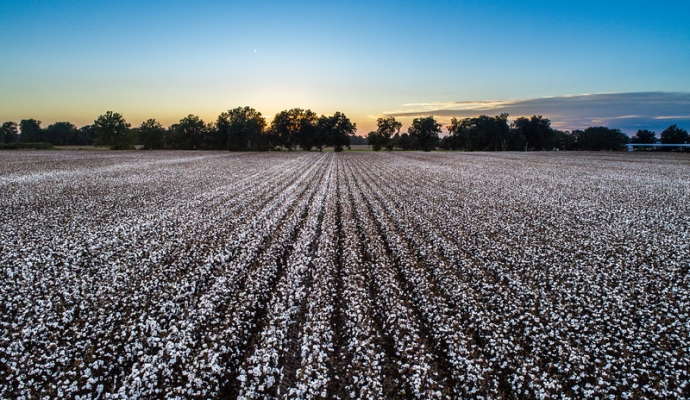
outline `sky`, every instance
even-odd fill
[[[249,105],[268,117],[295,106],[328,115],[340,110],[356,123],[360,135],[375,129],[377,116],[393,115],[407,127],[414,117],[433,115],[446,126],[451,118],[509,113],[510,119],[537,114],[550,119],[554,127],[569,130],[602,124],[632,134],[638,129],[662,130],[673,123],[690,130],[690,1],[589,1],[567,2],[539,1],[229,1],[0,1],[0,121],[36,118],[45,125],[64,120],[82,127],[109,110],[121,113],[134,127],[150,117],[169,125],[192,113],[212,123],[223,110]]]

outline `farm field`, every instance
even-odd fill
[[[593,398],[690,397],[690,158],[681,154],[597,153],[294,153],[27,151],[0,154],[0,398],[383,398]]]

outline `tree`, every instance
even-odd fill
[[[449,131],[449,135],[443,138],[440,144],[443,149],[450,150],[472,150],[472,144],[470,128],[470,119],[468,118],[461,120],[456,119],[454,116],[451,120],[451,124],[446,127]]]
[[[470,151],[473,150],[508,150],[510,143],[510,129],[507,122],[508,114],[505,113],[498,116],[492,117],[481,115],[477,117],[460,120],[452,118],[451,123],[447,128],[450,134],[441,141],[441,148],[452,150],[457,150],[461,149]]]
[[[317,123],[317,134],[316,145],[321,152],[323,144],[324,145],[333,147],[335,152],[341,152],[344,146],[350,148],[350,136],[355,134],[356,130],[356,124],[352,123],[342,112],[337,112],[332,116],[320,116]]]
[[[202,138],[201,145],[201,149],[208,150],[227,150],[227,141],[219,132],[216,128],[215,123],[207,123]]]
[[[365,137],[353,134],[353,135],[350,136],[350,144],[353,145],[364,145],[364,146],[368,145],[368,142],[366,138]]]
[[[216,122],[216,128],[220,137],[225,137],[227,144],[226,148],[231,151],[237,151],[260,150],[261,137],[265,131],[266,125],[266,120],[259,111],[247,106],[245,107],[240,107],[221,113]]]
[[[382,141],[381,145],[389,151],[393,150],[393,146],[392,137],[399,132],[402,127],[402,123],[396,121],[394,117],[390,116],[385,117],[381,117],[377,119],[377,132],[380,137]]]
[[[185,150],[201,150],[208,147],[209,131],[208,127],[200,117],[191,114],[183,118],[177,124],[173,124],[170,128],[171,148]]]
[[[638,130],[635,136],[632,136],[631,143],[638,144],[654,144],[657,142],[656,133],[645,129],[646,130]]]
[[[470,123],[475,135],[473,147],[478,150],[506,150],[508,146],[509,128],[507,121],[508,114],[505,113],[498,116],[492,117],[484,115],[470,119]]]
[[[95,129],[94,125],[86,125],[80,128],[79,128],[76,134],[73,144],[76,145],[93,145],[95,141],[96,137]]]
[[[368,144],[371,145],[374,151],[380,151],[386,142],[385,138],[379,132],[375,131],[372,131],[368,133],[367,138]]]
[[[415,118],[408,130],[409,135],[416,141],[419,148],[425,151],[430,151],[436,148],[439,142],[439,135],[442,125],[436,122],[432,115],[428,117]]]
[[[20,121],[19,127],[20,131],[20,140],[25,143],[36,142],[45,142],[46,140],[45,134],[43,130],[40,126],[41,123],[42,122],[34,119],[25,119]]]
[[[0,128],[0,143],[15,143],[18,139],[19,136],[18,131],[17,122],[7,121],[2,124]]]
[[[613,129],[605,127],[590,127],[579,133],[578,141],[578,147],[583,150],[597,151],[604,150],[622,150],[628,142],[630,138],[618,129]]]
[[[554,147],[555,133],[550,124],[550,120],[539,116],[535,115],[530,118],[522,117],[516,119],[511,126],[513,139],[514,142],[521,142],[524,136],[524,149],[545,150],[549,150]]]
[[[289,150],[293,150],[298,147],[308,151],[314,146],[317,127],[318,118],[316,114],[310,110],[303,110],[295,107],[294,109],[282,111],[274,116],[270,129],[271,134],[277,142]]]
[[[500,148],[500,149],[504,151],[508,150],[510,143],[511,136],[510,133],[510,127],[508,123],[508,113],[503,113],[499,115],[494,117],[495,130],[496,134],[496,149]]]
[[[414,149],[413,148],[413,141],[408,133],[402,133],[396,141],[396,146],[402,150],[405,151]],[[398,135],[396,133],[396,135],[394,137]]]
[[[100,115],[94,122],[94,126],[96,137],[94,145],[98,147],[108,147],[114,150],[125,150],[134,149],[134,145],[136,138],[132,136],[129,130],[132,125],[125,121],[121,114],[108,111],[104,115]]]
[[[166,129],[159,122],[154,119],[148,119],[141,124],[138,128],[139,141],[143,145],[142,149],[149,150],[161,149],[165,148],[165,141]]]
[[[77,134],[77,127],[69,122],[57,122],[52,124],[47,127],[46,132],[47,141],[54,145],[72,145]]]
[[[321,152],[323,151],[323,147],[329,146],[329,143],[333,134],[334,122],[330,116],[324,115],[320,115],[317,120],[316,127],[313,139],[313,146],[317,148]]]
[[[675,124],[670,126],[661,133],[660,138],[661,143],[666,144],[684,144],[689,140],[688,133],[685,129],[678,128]]]
[[[555,148],[559,150],[564,150],[571,151],[577,149],[577,140],[574,134],[570,132],[566,131],[555,130],[555,140],[554,144]]]

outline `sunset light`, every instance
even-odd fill
[[[690,399],[690,1],[400,0],[228,0],[0,1],[0,399],[409,400],[516,399]]]
[[[247,3],[208,1],[192,3],[141,2],[129,1],[114,3],[77,1],[68,3],[34,2],[4,2],[0,14],[0,52],[6,60],[0,66],[0,121],[36,118],[46,124],[67,120],[79,126],[90,123],[104,110],[116,110],[135,124],[152,117],[168,126],[191,112],[211,122],[224,110],[247,104],[269,115],[295,106],[326,114],[343,111],[358,124],[358,133],[365,134],[376,127],[371,115],[392,115],[414,111],[453,111],[494,112],[516,101],[544,103],[548,109],[529,111],[550,117],[554,123],[582,129],[598,115],[577,111],[578,104],[558,102],[570,95],[581,98],[583,94],[615,94],[615,102],[605,105],[619,115],[632,115],[627,106],[629,93],[678,93],[684,102],[690,89],[690,30],[684,17],[690,13],[688,2],[628,2],[623,9],[614,2],[545,3],[541,2],[416,2],[405,4],[384,1],[333,3],[311,2],[286,3],[265,1]],[[665,108],[677,108],[677,101],[666,97],[634,125],[656,127],[655,118],[672,115],[669,122],[687,125],[687,113],[669,113]],[[611,126],[634,134],[635,127],[611,122]]]

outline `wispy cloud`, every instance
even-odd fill
[[[655,117],[655,119],[660,120],[666,120],[670,119],[675,120],[690,120],[690,115],[680,115],[676,116],[659,116]]]
[[[454,102],[442,102],[420,103],[403,104],[404,107],[418,107],[429,110],[439,109],[454,110],[490,110],[503,108],[515,103],[515,100],[491,100],[487,101],[476,101]]]
[[[384,114],[402,118],[406,118],[433,115],[443,119],[453,117],[463,118],[482,114],[493,115],[508,113],[513,119],[522,116],[541,115],[552,120],[553,127],[569,130],[601,125],[617,128],[632,134],[639,129],[664,130],[669,124],[689,124],[690,93],[666,92],[641,92],[639,93],[611,93],[570,95],[530,99],[510,100],[414,103],[404,104],[400,110],[383,112]]]

